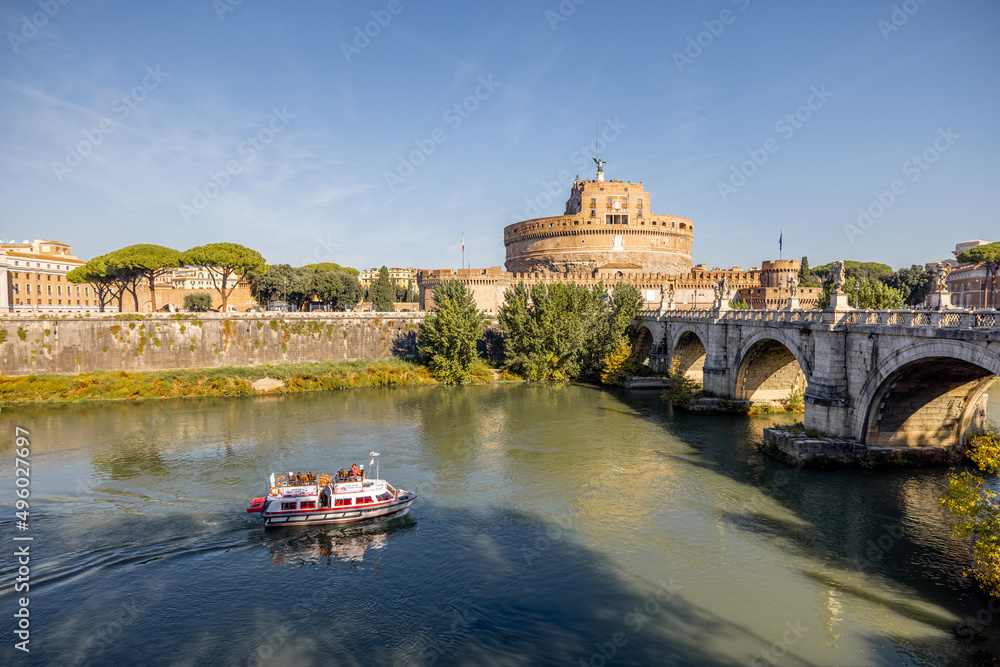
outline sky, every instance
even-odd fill
[[[17,241],[38,237],[68,243],[82,260],[139,242],[182,249],[225,240],[257,249],[271,263],[335,262],[360,269],[375,267],[458,268],[462,262],[477,268],[504,264],[503,227],[523,219],[562,214],[573,178],[595,178],[592,158],[599,147],[608,179],[644,182],[653,213],[683,216],[695,222],[693,261],[710,267],[759,266],[762,260],[784,258],[807,256],[813,266],[841,259],[884,262],[896,268],[947,258],[956,243],[972,239],[1000,240],[1000,4],[994,0],[844,0],[837,2],[734,0],[606,3],[592,0],[477,2],[394,0],[334,2],[239,0],[175,0],[168,3],[71,0],[2,0],[0,15],[5,41],[0,50],[0,236]]]

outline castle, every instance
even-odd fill
[[[693,223],[686,218],[652,213],[651,196],[641,183],[605,179],[602,160],[597,160],[596,179],[575,181],[563,215],[534,219],[508,225],[504,230],[505,268],[419,271],[418,284],[421,311],[433,309],[433,288],[442,281],[458,279],[470,288],[480,309],[494,315],[503,303],[506,289],[522,280],[525,284],[567,282],[590,285],[602,282],[608,287],[620,281],[635,285],[643,295],[646,308],[700,309],[713,308],[716,302],[716,289],[723,279],[728,290],[726,299],[736,303],[744,301],[753,309],[786,309],[794,293],[801,308],[815,308],[820,289],[796,287],[800,263],[795,260],[765,261],[761,268],[708,269],[705,265],[692,266]]]

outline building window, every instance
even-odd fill
[[[52,296],[52,287],[53,286],[49,285],[47,287],[47,294],[48,296]]]
[[[596,205],[596,198],[591,198],[590,206],[593,207],[597,206]]]
[[[596,217],[596,210],[591,210],[591,217],[594,218]]]
[[[62,287],[60,284],[57,288],[58,296],[62,296]]]
[[[643,206],[643,201],[640,197],[640,199],[638,199],[638,208],[642,208]]]
[[[89,297],[89,288],[90,287],[86,286],[84,288],[84,295],[85,297]]]
[[[30,296],[31,294],[30,283],[26,283],[25,285],[26,291],[26,296]]]

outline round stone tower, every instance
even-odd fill
[[[797,260],[773,260],[771,261],[763,261],[761,269],[761,287],[780,288],[789,288],[792,276],[797,278],[800,268],[800,262]]]
[[[529,220],[509,225],[504,230],[507,270],[514,273],[552,272],[557,273],[590,273],[602,268],[617,268],[639,270],[645,273],[684,274],[691,272],[692,262],[693,224],[686,218],[651,213],[650,195],[644,191],[644,184],[602,179],[600,174],[596,180],[578,180],[574,184],[563,215]]]

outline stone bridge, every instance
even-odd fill
[[[804,428],[832,437],[880,448],[947,447],[963,444],[967,430],[983,426],[987,390],[1000,372],[1000,310],[892,311],[718,310],[642,311],[637,319],[636,357],[649,363],[654,370],[667,371],[675,359],[680,369],[717,396],[757,406],[785,402],[798,391],[804,398]]]

